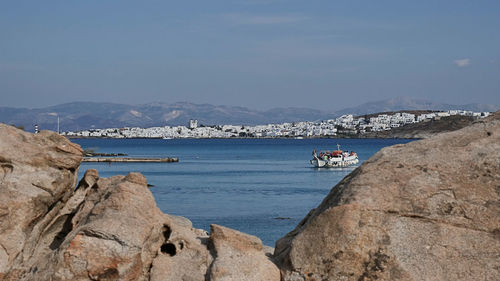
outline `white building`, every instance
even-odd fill
[[[452,110],[445,112],[436,112],[417,115],[403,112],[391,115],[383,114],[368,119],[362,118],[356,118],[352,115],[344,115],[336,119],[331,119],[326,121],[308,122],[300,122],[252,126],[230,125],[220,125],[209,127],[198,127],[198,121],[193,119],[189,121],[188,127],[184,126],[178,126],[172,127],[168,126],[160,127],[142,128],[134,127],[98,129],[92,129],[76,132],[64,132],[63,135],[71,136],[92,137],[123,138],[220,138],[243,137],[294,137],[301,136],[312,137],[333,136],[337,134],[337,128],[339,128],[341,133],[364,133],[368,131],[381,131],[388,130],[409,124],[454,115],[477,116],[478,118],[490,115],[490,112],[476,112],[461,110]]]
[[[192,129],[196,129],[198,126],[198,120],[192,119],[189,122],[189,128]]]

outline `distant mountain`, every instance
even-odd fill
[[[335,117],[332,113],[304,108],[278,108],[265,111],[261,111],[235,106],[218,106],[207,104],[197,104],[182,102],[170,104],[162,103],[152,103],[140,105],[131,105],[108,103],[80,102],[74,102],[48,107],[35,109],[21,108],[0,107],[0,122],[20,126],[24,126],[26,130],[33,130],[33,126],[38,123],[40,130],[57,130],[57,119],[59,115],[61,131],[90,129],[95,128],[126,127],[142,127],[187,125],[190,119],[197,119],[199,124],[208,125],[226,124],[249,125],[290,122],[326,119]]]
[[[165,103],[151,103],[139,105],[130,105],[111,103],[83,102],[76,102],[41,108],[32,109],[24,108],[0,107],[0,122],[20,126],[24,126],[26,130],[32,131],[34,124],[38,124],[40,129],[51,130],[57,130],[57,119],[59,115],[61,131],[72,131],[96,128],[125,127],[142,127],[187,125],[189,119],[197,119],[199,124],[208,125],[227,124],[244,125],[323,120],[332,119],[344,114],[351,114],[360,115],[379,112],[403,110],[423,110],[428,109],[435,110],[464,109],[478,111],[497,111],[499,106],[473,104],[460,106],[441,104],[407,98],[397,98],[388,100],[368,103],[355,107],[331,112],[307,108],[276,108],[264,111],[255,110],[244,107],[204,104],[198,104],[183,102],[169,104]]]
[[[488,105],[473,103],[475,104],[458,105],[454,105],[439,103],[407,97],[399,97],[390,99],[365,103],[355,107],[343,109],[335,112],[336,115],[352,114],[357,115],[362,115],[380,112],[385,112],[405,110],[450,110],[455,109],[470,110],[478,112],[485,112],[483,111],[493,112],[500,109],[498,105]]]

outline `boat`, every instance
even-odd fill
[[[313,152],[313,159],[309,162],[317,168],[328,168],[345,167],[357,164],[359,161],[357,154],[353,151],[349,152],[347,151],[343,151],[340,149],[340,145],[337,144],[337,150],[329,151],[320,151],[319,156],[314,148]]]

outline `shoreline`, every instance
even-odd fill
[[[305,137],[299,137],[301,138],[293,137],[223,137],[197,138],[193,137],[179,138],[164,139],[166,141],[171,140],[176,140],[191,139],[189,140],[197,139],[201,139],[205,140],[212,139],[293,139],[297,140],[316,139],[412,139],[417,140],[422,138],[413,137],[381,136],[377,137],[371,136],[355,135],[351,136],[347,135],[342,135],[340,136],[327,136]],[[64,136],[70,140],[73,139],[162,139],[164,138],[158,137],[130,137],[126,138],[104,137],[94,137],[72,136]]]

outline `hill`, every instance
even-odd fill
[[[444,117],[407,125],[389,130],[390,131],[370,132],[359,135],[359,137],[372,138],[428,138],[442,132],[448,132],[458,130],[471,125],[477,118],[469,116],[464,116],[456,115],[452,116]]]
[[[305,121],[313,121],[333,119],[344,114],[362,115],[377,112],[407,110],[432,110],[465,109],[477,111],[495,111],[498,106],[490,105],[472,105],[456,106],[440,104],[406,98],[398,98],[389,100],[363,104],[357,107],[334,111],[326,111],[317,109],[292,107],[288,108],[276,108],[268,110],[256,110],[238,106],[232,106],[190,103],[186,102],[169,103],[150,103],[138,105],[130,105],[114,103],[80,102],[67,103],[49,107],[32,109],[24,108],[0,107],[0,122],[24,127],[27,131],[32,131],[35,124],[38,124],[41,130],[57,130],[57,123],[59,117],[61,131],[75,131],[96,128],[127,127],[145,127],[186,125],[190,119],[197,119],[202,125],[218,125],[223,124],[250,125]]]
[[[488,104],[488,105],[473,103],[475,104],[455,105],[440,103],[407,97],[397,97],[390,99],[365,103],[358,106],[339,110],[335,112],[338,115],[348,114],[359,115],[363,115],[378,112],[391,112],[405,110],[403,111],[419,110],[442,111],[456,109],[469,110],[479,112],[485,112],[483,111],[493,112],[500,109],[497,105]]]

